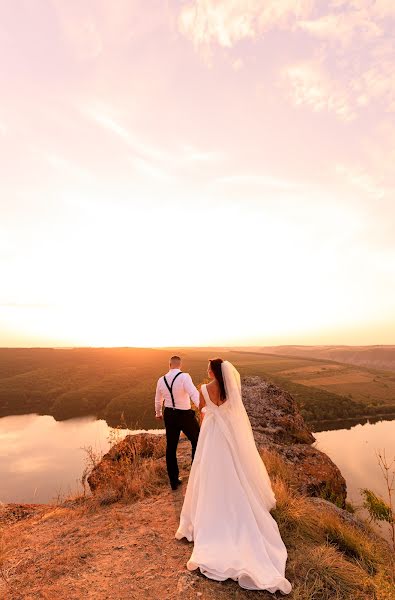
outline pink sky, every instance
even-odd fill
[[[85,0],[39,0],[32,2],[0,0],[0,345],[135,345],[333,343],[395,343],[395,174],[395,70],[394,66],[395,3],[391,0],[197,0],[193,1]]]

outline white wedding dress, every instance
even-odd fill
[[[231,578],[237,581],[242,588],[253,590],[281,591],[286,594],[292,590],[290,582],[285,578],[285,568],[287,557],[287,550],[281,538],[277,524],[269,512],[275,505],[275,498],[267,471],[256,447],[250,423],[241,398],[240,375],[230,362],[224,360],[222,364],[227,400],[219,406],[211,401],[205,385],[201,388],[206,402],[206,409],[187,486],[178,529],[175,535],[177,539],[186,538],[195,544],[187,565],[188,570],[198,569],[209,578],[220,581]]]

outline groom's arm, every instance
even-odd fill
[[[185,373],[184,382],[184,389],[196,406],[198,409],[199,407],[199,392],[193,383],[191,377],[188,373]]]
[[[162,410],[163,396],[160,387],[160,380],[158,380],[156,389],[155,400],[155,414],[158,419],[162,416]]]

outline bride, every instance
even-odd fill
[[[174,537],[194,542],[194,547],[187,564],[188,571],[198,569],[208,578],[221,581],[231,578],[237,581],[242,588],[253,590],[267,590],[273,593],[278,590],[286,594],[291,591],[291,584],[285,577],[287,551],[279,532],[277,524],[269,512],[275,505],[276,501],[267,471],[256,447],[249,419],[242,401],[240,375],[230,362],[217,358],[209,361],[208,372],[211,382],[201,387],[199,409],[205,411],[195,455],[191,468],[178,528]]]

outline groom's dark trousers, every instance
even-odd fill
[[[176,453],[179,439],[181,431],[185,434],[190,441],[192,446],[192,462],[194,457],[198,439],[200,427],[193,409],[178,409],[165,406],[163,414],[166,431],[167,444],[166,451],[166,462],[169,478],[172,485],[177,483],[179,475],[179,471]]]

